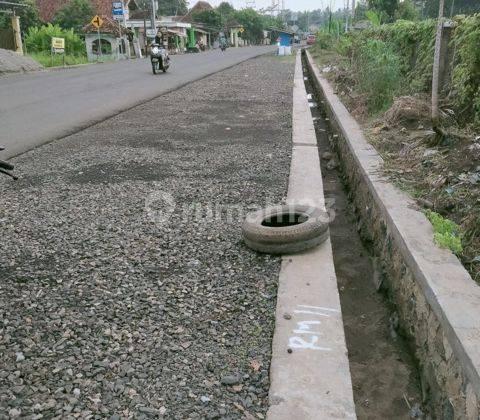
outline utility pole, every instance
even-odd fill
[[[345,27],[345,32],[348,32],[349,28],[349,0],[346,0],[346,10]]]
[[[151,29],[154,30],[156,29],[156,15],[155,4],[155,0],[151,0]]]
[[[439,124],[439,104],[438,106],[439,98],[438,99],[439,91],[439,76],[440,70],[441,52],[443,29],[444,4],[444,0],[439,0],[439,10],[437,27],[435,47],[432,81],[432,123],[434,130],[438,128]]]

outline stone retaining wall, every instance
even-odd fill
[[[365,239],[371,242],[380,263],[383,285],[397,309],[400,329],[404,332],[414,348],[420,371],[425,402],[430,407],[432,418],[447,419],[478,419],[480,387],[479,375],[480,357],[480,288],[471,278],[455,256],[448,251],[438,248],[433,242],[433,231],[431,225],[412,200],[381,177],[379,171],[383,161],[372,146],[367,143],[359,126],[340,101],[329,84],[321,75],[307,51],[306,62],[319,98],[323,103],[332,129],[338,135],[333,141],[349,186],[351,197],[360,220],[360,228]]]

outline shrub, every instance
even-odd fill
[[[480,14],[469,16],[459,20],[458,25],[453,38],[453,42],[457,53],[457,62],[453,72],[453,85],[457,92],[457,96],[456,101],[459,108],[465,110],[470,110],[469,114],[473,116],[473,120],[477,128],[480,128],[480,28]]]
[[[326,31],[322,30],[317,32],[316,37],[316,47],[320,49],[328,49],[332,48],[334,41],[334,37],[329,33]]]
[[[46,26],[30,28],[25,38],[26,47],[28,52],[40,53],[43,52],[50,52],[51,46],[51,41],[52,37],[56,37],[65,38],[65,44],[66,54],[71,55],[83,55],[86,53],[84,41],[77,35],[73,31],[73,29],[66,30],[61,28],[57,25],[47,24]]]
[[[444,218],[437,213],[426,209],[425,213],[432,225],[434,230],[434,238],[436,243],[441,247],[449,249],[458,256],[463,252],[462,242],[463,234],[460,227],[452,221]]]
[[[372,112],[384,110],[393,102],[394,95],[402,84],[401,61],[398,54],[384,42],[379,40],[371,39],[362,45],[354,57],[354,62],[357,66],[358,75],[358,83],[361,90],[368,95],[367,104]]]

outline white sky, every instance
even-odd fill
[[[343,7],[347,0],[285,0],[285,8],[296,11],[312,10],[317,9],[321,9],[326,8],[332,1],[332,7],[334,10],[338,8]],[[259,8],[271,6],[273,0],[255,0],[256,8],[259,9]],[[247,2],[246,0],[228,0],[237,9],[245,7]],[[223,0],[211,0],[208,2],[214,6],[220,4]],[[190,8],[198,1],[195,0],[190,0]]]

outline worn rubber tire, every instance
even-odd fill
[[[273,254],[288,254],[297,253],[310,248],[317,246],[325,241],[329,235],[328,223],[329,217],[326,212],[318,208],[301,205],[292,205],[288,206],[280,206],[270,207],[248,214],[242,228],[243,238],[247,246],[259,252]],[[305,216],[306,220],[302,223],[296,225],[280,227],[271,227],[261,225],[265,220],[288,213],[293,213]]]

